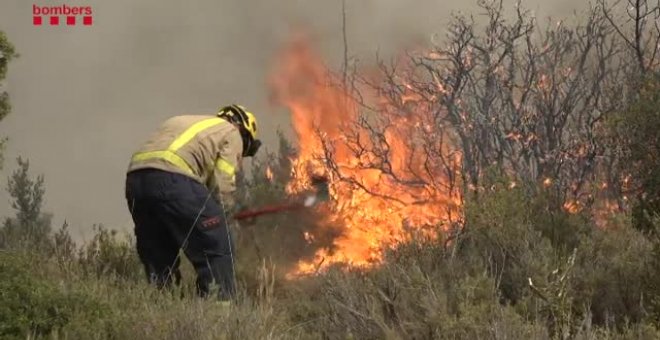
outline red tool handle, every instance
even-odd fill
[[[274,213],[283,211],[292,210],[296,210],[304,207],[304,205],[299,203],[287,203],[289,204],[272,205],[263,207],[259,209],[253,210],[247,210],[239,212],[233,215],[234,220],[241,220],[250,218],[266,214]]]

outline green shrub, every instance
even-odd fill
[[[8,177],[7,190],[11,198],[11,206],[15,211],[15,216],[10,218],[6,218],[3,224],[0,228],[0,248],[50,248],[51,215],[43,213],[41,210],[45,191],[44,186],[44,178],[42,175],[35,178],[31,177],[29,171],[30,162],[19,157],[17,159],[18,168]]]
[[[572,278],[572,285],[575,292],[576,304],[588,307],[596,324],[622,326],[627,322],[637,322],[645,318],[645,301],[652,292],[649,280],[649,276],[652,272],[652,263],[655,257],[653,243],[640,232],[630,226],[630,222],[622,219],[617,226],[606,230],[596,230],[591,237],[583,239],[578,255],[575,274]]]
[[[27,258],[6,252],[0,252],[0,338],[6,338],[23,339],[27,336],[43,336],[58,332],[78,314],[82,314],[91,319],[96,319],[102,316],[106,308],[98,300],[87,295],[60,285],[51,278],[40,276],[33,261],[38,261],[39,257]]]
[[[527,287],[529,277],[536,281],[543,280],[543,275],[552,271],[557,254],[553,248],[551,240],[544,236],[542,231],[537,229],[535,223],[537,215],[530,198],[520,188],[508,189],[502,182],[494,186],[492,191],[482,196],[478,202],[468,202],[466,208],[466,225],[463,238],[459,241],[461,256],[469,258],[479,258],[480,266],[488,270],[490,276],[494,278],[502,296],[503,302],[514,303],[521,299]]]
[[[109,277],[118,280],[138,281],[144,279],[143,269],[137,254],[134,242],[130,236],[122,240],[116,231],[107,229],[102,226],[94,227],[95,233],[91,241],[80,248],[77,260],[78,260],[85,274],[92,275],[99,277]]]
[[[660,112],[658,108],[660,104],[660,74],[654,73],[643,79],[636,98],[627,109],[611,117],[608,121],[611,135],[611,143],[610,148],[621,158],[623,174],[629,174],[632,182],[627,185],[635,196],[632,209],[633,225],[640,230],[654,233],[652,219],[660,213],[660,132]]]

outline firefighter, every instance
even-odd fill
[[[253,157],[262,143],[257,138],[257,123],[254,115],[241,106],[232,105],[223,108],[215,115],[182,115],[169,118],[131,158],[126,180],[126,199],[134,222],[138,253],[150,282],[161,288],[180,282],[179,255],[181,249],[193,265],[197,274],[197,288],[200,296],[209,296],[213,287],[218,287],[218,298],[223,301],[229,301],[235,295],[233,252],[226,211],[231,211],[235,201],[233,194],[236,188],[235,177],[243,157]]]

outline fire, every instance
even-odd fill
[[[289,109],[298,143],[298,154],[293,160],[292,179],[286,190],[293,193],[307,190],[311,175],[324,175],[330,179],[330,211],[319,224],[321,228],[332,225],[339,226],[341,232],[331,248],[319,250],[312,259],[301,261],[293,271],[294,275],[312,273],[333,264],[343,264],[355,267],[369,267],[383,261],[383,250],[414,237],[434,237],[451,222],[460,219],[461,197],[455,184],[460,177],[461,154],[451,149],[440,131],[434,131],[431,110],[416,102],[414,94],[405,94],[393,101],[382,98],[375,98],[377,110],[365,113],[341,86],[334,85],[328,70],[303,37],[299,37],[283,51],[272,75],[270,84],[275,100]],[[395,108],[394,102],[414,108],[405,113]],[[313,242],[314,238],[313,233],[304,235],[307,242]]]
[[[268,180],[268,181],[272,182],[273,180],[273,173],[270,166],[267,166],[266,168],[265,175]]]
[[[548,178],[545,178],[543,181],[543,186],[547,188],[548,187],[552,185],[552,179]]]
[[[564,209],[568,212],[572,214],[575,214],[581,211],[582,208],[580,202],[576,200],[570,200],[566,201],[563,205]]]

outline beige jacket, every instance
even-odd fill
[[[235,175],[239,169],[242,157],[243,145],[239,130],[232,124],[221,118],[209,115],[182,115],[173,117],[165,121],[160,127],[133,156],[129,165],[128,172],[140,169],[151,168],[182,174],[190,177],[203,184],[214,194],[216,199],[227,209],[231,209],[234,205],[235,200],[232,194],[236,190]]]

